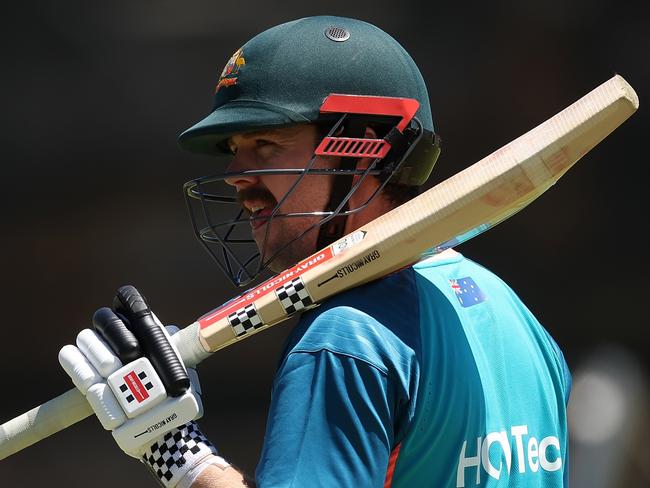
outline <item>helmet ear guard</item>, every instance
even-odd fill
[[[391,184],[410,186],[421,186],[427,181],[440,154],[441,150],[441,139],[439,135],[428,131],[424,131],[419,141],[415,143],[409,154],[405,157],[400,166],[393,174],[389,176]]]

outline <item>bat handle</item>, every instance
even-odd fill
[[[91,407],[78,389],[73,389],[5,423],[0,426],[0,460],[5,458],[93,414]],[[196,322],[191,325],[182,329],[172,336],[172,341],[177,348],[186,366],[193,367],[210,355],[202,346],[199,339],[199,324]]]
[[[200,338],[200,327],[198,321],[176,332],[171,338],[174,345],[177,349],[182,360],[185,366],[193,368],[202,361],[211,355],[211,352],[207,352],[201,343]]]
[[[80,391],[75,388],[5,423],[0,426],[0,460],[41,440],[46,437],[67,427],[93,414],[92,409]]]

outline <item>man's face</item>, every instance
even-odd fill
[[[240,134],[230,138],[228,142],[234,157],[228,168],[229,173],[251,170],[291,169],[304,169],[313,156],[314,149],[320,141],[318,129],[312,125],[299,125],[285,128]],[[225,181],[236,188],[241,205],[252,215],[258,217],[269,217],[276,206],[285,196],[300,175],[252,175],[228,177]],[[320,220],[323,216],[309,217],[275,218],[270,222],[264,219],[251,221],[252,235],[265,260],[269,259],[285,245]],[[333,181],[333,177],[307,175],[296,187],[278,209],[276,215],[298,212],[324,211],[328,202]],[[316,227],[278,254],[269,267],[273,272],[279,272],[316,251],[319,228]],[[334,168],[337,164],[337,158],[318,157],[312,168]]]

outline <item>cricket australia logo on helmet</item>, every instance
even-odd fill
[[[215,93],[218,92],[220,88],[230,86],[237,84],[239,72],[242,66],[246,65],[245,59],[243,56],[243,50],[241,47],[233,54],[223,69],[215,89]]]

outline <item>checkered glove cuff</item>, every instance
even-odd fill
[[[183,477],[206,457],[217,454],[217,450],[209,440],[202,433],[195,422],[190,422],[184,425],[174,429],[152,444],[142,456],[142,460],[162,485],[169,488],[176,486]]]

